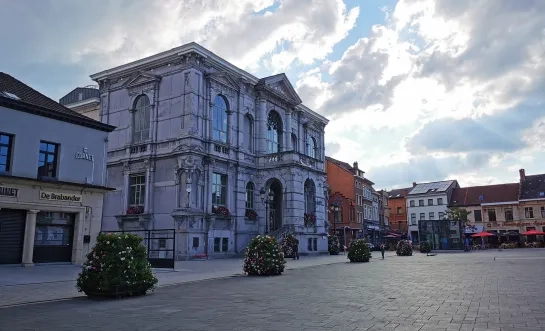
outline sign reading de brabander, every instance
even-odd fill
[[[73,194],[69,194],[52,192],[40,191],[40,199],[45,200],[59,201],[72,202],[81,202],[82,200],[82,195]]]
[[[19,190],[18,188],[14,188],[8,187],[0,186],[0,196],[9,197],[18,197]]]

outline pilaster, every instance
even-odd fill
[[[259,101],[259,141],[259,153],[262,154],[266,154],[267,148],[266,144],[267,130],[267,100],[263,98],[260,98]]]
[[[22,263],[24,267],[34,266],[33,259],[33,253],[35,236],[36,220],[37,214],[40,210],[27,210],[26,219],[23,250]]]
[[[292,151],[293,149],[291,136],[292,132],[292,111],[293,110],[289,109],[285,111],[286,117],[286,123],[285,127],[286,127],[284,135],[285,139],[285,143],[284,146],[286,146],[285,150],[288,151]]]

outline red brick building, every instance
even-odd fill
[[[407,224],[407,220],[406,195],[410,192],[411,188],[403,188],[399,189],[395,189],[388,192],[389,205],[390,209],[390,219],[391,229],[397,231],[404,233],[407,233],[408,229]]]

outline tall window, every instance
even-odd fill
[[[416,225],[416,213],[412,213],[411,216],[411,225]]]
[[[227,143],[227,119],[228,107],[226,99],[220,95],[215,96],[212,118],[213,126],[213,140],[225,143]]]
[[[57,170],[58,148],[58,144],[53,143],[44,141],[41,141],[40,144],[39,158],[38,167],[38,177],[44,177],[57,178]]]
[[[142,174],[132,175],[129,178],[129,207],[144,207],[145,203],[146,178],[146,176]]]
[[[249,209],[254,209],[254,185],[252,182],[248,182],[246,186],[246,208]]]
[[[282,121],[278,113],[274,111],[270,111],[268,116],[267,125],[267,149],[268,153],[277,153],[281,151],[282,126]]]
[[[12,147],[13,141],[13,136],[5,133],[0,133],[0,172],[8,172],[10,171]]]
[[[429,206],[433,205],[433,199],[428,199],[428,205],[431,205]]]
[[[424,206],[424,201],[425,200],[422,199],[418,200],[419,206]]]
[[[435,216],[434,217],[435,213],[433,212],[429,212],[429,220],[434,220]]]
[[[496,214],[495,209],[488,209],[487,212],[488,214],[488,218],[489,222],[496,222]]]
[[[307,155],[310,157],[314,158],[318,157],[316,155],[317,149],[317,145],[316,141],[314,137],[310,137],[309,143],[307,147],[308,147]]]
[[[315,213],[316,208],[315,185],[313,181],[309,179],[307,179],[304,184],[305,202],[306,206],[305,207],[305,212],[308,213]]]
[[[437,204],[440,205],[444,204],[443,203],[443,199],[442,198],[438,198],[437,200]]]
[[[418,219],[422,220],[425,220],[425,213],[420,213],[420,218]]]
[[[402,207],[397,207],[397,214],[402,214]]]
[[[227,184],[227,175],[215,173],[213,173],[212,178],[212,204],[216,206],[226,206]]]
[[[252,117],[248,114],[244,117],[244,141],[246,149],[251,152],[254,152],[254,122]]]
[[[474,210],[474,216],[475,222],[482,222],[482,217],[481,210]]]
[[[147,95],[141,95],[136,99],[134,108],[133,119],[133,134],[132,139],[133,143],[137,143],[145,141],[149,139],[150,135],[150,124],[151,120],[150,116],[151,112],[150,107],[151,109],[150,101]]]
[[[526,207],[524,208],[525,212],[525,218],[529,219],[534,218],[533,207]]]
[[[293,132],[291,135],[291,138],[293,151],[298,152],[299,150],[298,146],[298,142],[297,135],[296,136]]]
[[[410,207],[415,207],[415,200],[410,200]]]
[[[505,221],[513,221],[513,211],[510,207],[509,209],[505,209],[505,213],[504,211],[505,217]]]
[[[439,212],[438,214],[438,218],[439,220],[443,220],[445,217],[445,213],[443,212]]]

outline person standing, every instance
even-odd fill
[[[380,248],[383,261],[384,260],[385,252],[385,245],[383,242],[380,246]]]
[[[294,252],[293,253],[293,260],[299,260],[299,252],[298,245],[299,247],[299,242],[296,238],[293,248]]]

